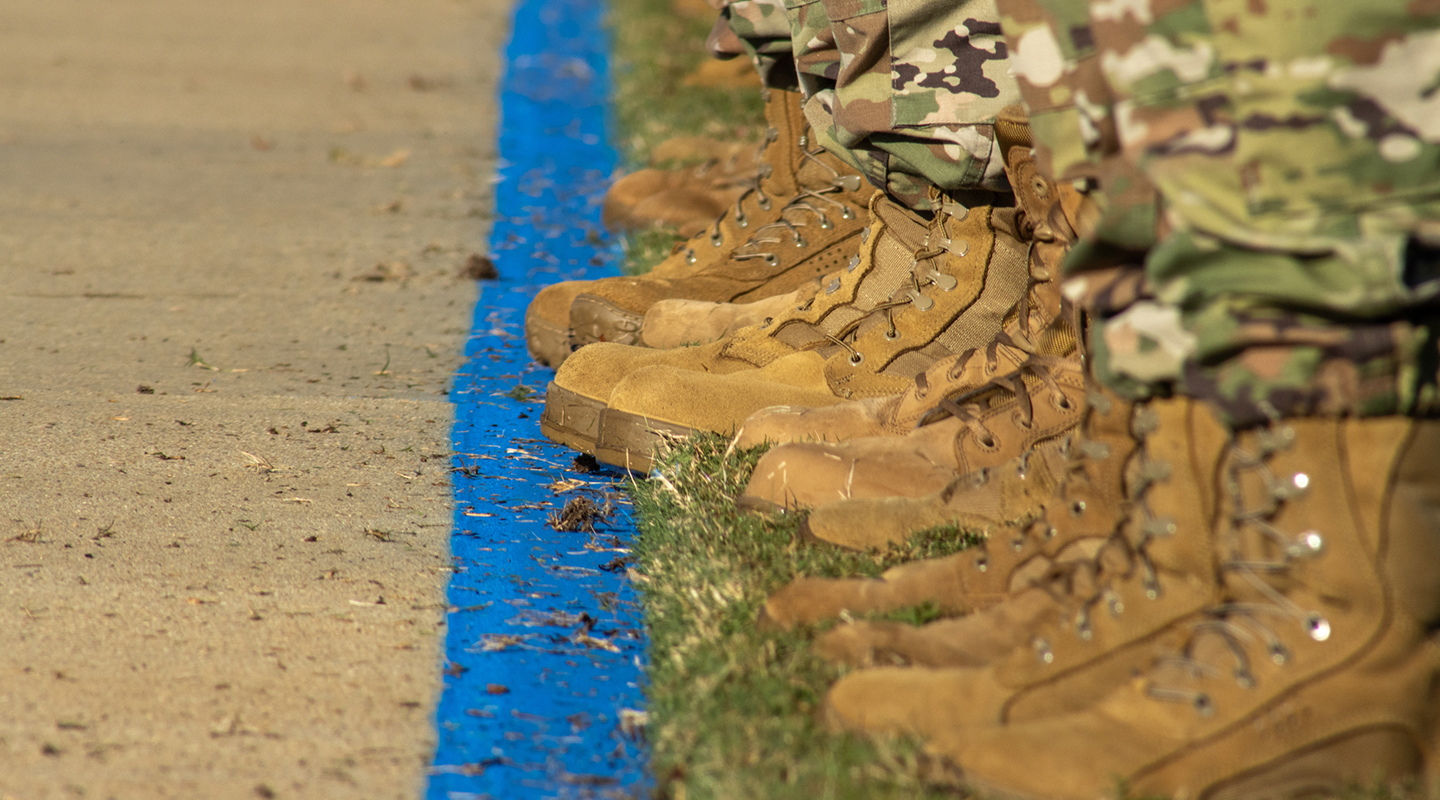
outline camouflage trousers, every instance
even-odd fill
[[[897,200],[919,210],[929,208],[931,185],[949,192],[1009,191],[993,136],[993,121],[1000,108],[1019,102],[1019,91],[1010,72],[995,0],[734,0],[721,9],[722,21],[740,39],[772,86],[782,85],[774,78],[776,65],[788,54],[805,100],[805,112],[819,143],[846,161]]]
[[[1085,192],[1091,207],[1066,267],[1068,291],[1089,310],[1092,367],[1098,379],[1129,396],[1178,392],[1208,398],[1233,424],[1246,425],[1279,415],[1315,413],[1433,413],[1440,410],[1435,377],[1440,356],[1440,3],[1435,0],[1165,0],[1001,0],[974,2],[919,0],[737,0],[722,13],[742,41],[777,52],[788,43],[811,121],[823,143],[899,199],[922,209],[929,184],[951,191],[998,187],[1003,181],[989,122],[1019,93],[1028,107],[1042,167]]]
[[[1279,415],[1315,413],[1436,413],[1440,305],[1440,3],[1409,0],[1354,0],[1342,4],[1304,0],[999,0],[1012,62],[1050,173],[1086,190],[1095,209],[1066,265],[1069,290],[1089,307],[1092,365],[1099,379],[1131,396],[1176,392],[1209,398],[1233,424],[1245,425]]]

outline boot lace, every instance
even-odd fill
[[[1093,637],[1092,618],[1099,608],[1118,618],[1125,610],[1123,598],[1115,588],[1123,582],[1138,581],[1147,599],[1158,600],[1163,594],[1161,575],[1148,551],[1152,544],[1173,534],[1178,529],[1173,519],[1154,514],[1149,503],[1150,488],[1169,479],[1171,466],[1152,457],[1145,446],[1147,438],[1158,428],[1158,415],[1139,402],[1132,409],[1129,427],[1137,446],[1129,458],[1124,489],[1125,507],[1118,521],[1093,558],[1051,564],[1049,572],[1031,583],[1051,595],[1059,604],[1070,609],[1069,625],[1075,637],[1087,641]],[[1109,458],[1109,449],[1104,443],[1079,440],[1059,494],[1064,502],[1057,505],[1078,518],[1088,511],[1085,499],[1066,496],[1076,469],[1084,470],[1084,460]],[[1026,528],[1026,536],[1048,541],[1057,531],[1048,521],[1051,508],[1047,507],[1044,515]],[[1053,663],[1055,642],[1050,636],[1038,635],[1032,641],[1037,657],[1044,663]]]
[[[1254,603],[1231,599],[1207,610],[1205,619],[1195,624],[1182,652],[1160,659],[1158,675],[1178,673],[1187,685],[1170,685],[1157,679],[1146,686],[1146,693],[1154,699],[1190,704],[1200,716],[1212,716],[1215,709],[1210,694],[1196,684],[1228,675],[1244,688],[1255,686],[1251,649],[1255,646],[1278,667],[1288,664],[1290,655],[1276,625],[1297,624],[1308,638],[1321,643],[1330,639],[1331,625],[1322,613],[1301,607],[1272,584],[1273,578],[1285,576],[1296,564],[1321,556],[1325,545],[1323,536],[1313,529],[1290,535],[1271,522],[1286,503],[1303,494],[1309,486],[1309,476],[1301,471],[1281,481],[1269,466],[1271,455],[1292,445],[1295,435],[1292,427],[1272,425],[1257,434],[1253,450],[1231,443],[1225,479],[1227,492],[1235,499],[1226,551],[1218,567],[1222,572],[1233,573],[1262,598]],[[1257,533],[1274,548],[1269,556],[1249,557],[1244,553],[1243,540],[1246,529]],[[1259,500],[1248,507],[1240,488],[1247,473],[1256,476],[1263,488]],[[1223,661],[1228,655],[1229,664],[1216,664],[1217,651],[1208,650],[1201,656],[1201,644],[1212,639],[1222,645],[1217,654]]]
[[[849,205],[827,195],[843,192],[857,193],[863,184],[863,179],[857,175],[843,175],[817,156],[824,152],[823,148],[811,150],[808,146],[808,136],[801,136],[800,143],[802,159],[817,165],[830,173],[830,180],[822,186],[802,186],[782,209],[777,220],[757,228],[747,240],[735,250],[731,257],[736,260],[764,259],[770,265],[778,263],[778,254],[773,246],[783,244],[787,236],[794,247],[803,249],[810,245],[800,230],[808,225],[811,218],[823,231],[835,227],[827,211],[847,220],[853,219],[856,213]],[[741,204],[747,195],[743,194],[736,203],[734,219],[743,228],[748,224]],[[711,234],[712,244],[719,246],[719,219]],[[762,196],[762,209],[770,208],[768,197]]]

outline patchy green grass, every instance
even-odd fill
[[[664,226],[655,226],[647,229],[627,234],[622,237],[622,245],[624,256],[622,270],[629,275],[639,275],[647,272],[671,253],[675,246],[685,240],[672,228]]]
[[[804,627],[791,633],[758,630],[754,622],[767,595],[797,575],[873,576],[900,561],[952,552],[970,540],[953,530],[927,532],[888,552],[856,553],[798,542],[799,517],[762,517],[743,513],[734,505],[762,449],[725,454],[726,440],[708,434],[686,441],[663,459],[658,476],[633,485],[640,532],[636,547],[651,643],[649,738],[660,798],[922,798],[952,796],[954,790],[932,780],[935,770],[913,741],[872,742],[856,736],[830,733],[815,716],[827,687],[842,672],[810,653],[811,641],[828,626]],[[934,608],[920,608],[890,616],[918,624],[935,619]]]
[[[685,86],[684,80],[709,57],[703,42],[715,20],[714,13],[689,15],[678,12],[672,0],[611,0],[615,95],[614,102],[623,157],[633,166],[646,165],[656,144],[677,136],[703,136],[728,141],[758,141],[764,130],[762,101],[759,90]]]

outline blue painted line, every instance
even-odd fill
[[[523,394],[545,388],[552,373],[531,361],[523,345],[523,312],[536,291],[554,281],[614,274],[615,248],[599,222],[600,201],[617,160],[608,138],[608,43],[600,0],[521,0],[515,11],[501,98],[500,165],[491,248],[501,278],[483,284],[463,367],[451,392],[457,415],[454,429],[456,513],[452,542],[456,571],[450,583],[444,691],[435,716],[439,739],[426,796],[432,800],[641,796],[647,790],[646,751],[635,729],[642,696],[643,622],[636,594],[626,577],[633,523],[615,471],[585,472],[569,451],[540,438],[540,396]],[[590,532],[559,533],[546,521],[576,496],[616,506],[614,514]]]

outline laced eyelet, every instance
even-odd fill
[[[864,362],[864,354],[858,351],[854,351],[849,358],[849,363],[853,366],[857,366]]]
[[[761,196],[758,200],[759,207],[763,210],[769,210],[772,206],[770,199],[766,196]]]
[[[695,252],[692,248],[687,248],[685,252],[686,252],[686,263],[691,264],[695,264],[698,260]]]
[[[798,248],[805,248],[809,246],[807,240],[800,236],[796,236],[794,239],[794,245]]]
[[[899,338],[899,335],[898,331],[893,330],[889,330],[884,333],[884,338],[889,341],[893,341]]]
[[[1078,500],[1071,504],[1070,509],[1073,516],[1078,517],[1082,515],[1087,510],[1087,505],[1084,501]]]
[[[842,219],[847,220],[851,220],[855,218],[854,212],[850,208],[846,208],[842,210],[841,215]]]
[[[827,230],[832,229],[833,225],[825,215],[821,215],[819,221],[819,227],[823,230]]]

